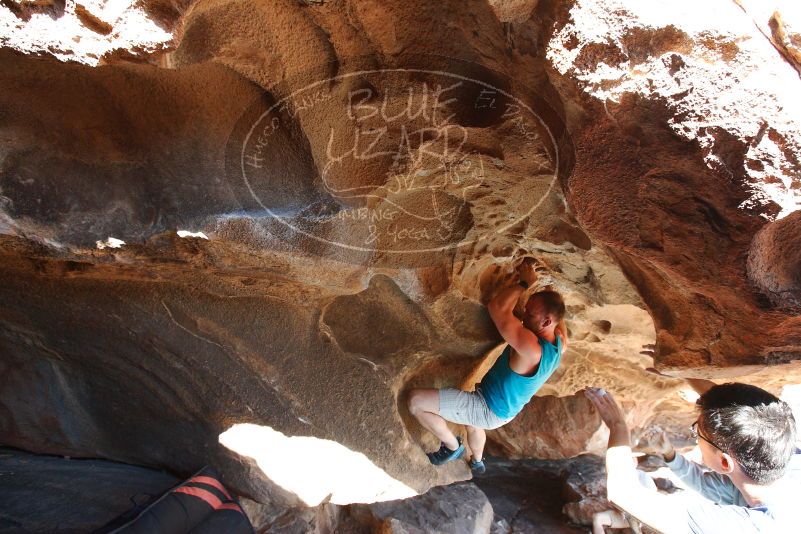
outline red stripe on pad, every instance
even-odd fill
[[[182,486],[174,490],[175,493],[184,493],[201,499],[211,506],[214,510],[222,506],[222,501],[209,491],[199,488]]]
[[[227,499],[232,500],[230,495],[222,484],[216,479],[212,477],[204,476],[195,476],[186,483],[201,483],[206,484],[212,486],[224,494]]]
[[[223,509],[236,511],[240,513],[244,513],[236,503],[224,503],[212,493],[201,488],[183,486],[173,490],[176,493],[182,493],[196,497],[201,499],[211,506],[214,510]],[[205,477],[197,477],[201,479]]]

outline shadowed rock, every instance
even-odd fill
[[[577,392],[590,384],[605,387],[620,399],[636,434],[653,421],[683,433],[692,419],[692,405],[679,396],[683,382],[643,372],[651,364],[677,375],[736,377],[776,390],[798,378],[801,335],[797,306],[799,172],[798,75],[743,12],[729,1],[678,3],[654,12],[633,1],[449,2],[399,1],[231,3],[201,0],[127,5],[120,20],[80,27],[80,35],[29,35],[42,14],[11,1],[13,33],[0,53],[0,369],[0,430],[8,444],[41,452],[108,458],[173,469],[181,475],[213,462],[236,492],[280,507],[299,506],[301,498],[272,480],[253,457],[220,445],[220,435],[238,424],[258,425],[288,437],[335,442],[400,484],[419,492],[471,476],[463,462],[434,469],[423,452],[436,444],[404,412],[405,389],[460,385],[499,338],[483,306],[503,286],[516,283],[515,265],[529,255],[542,265],[532,291],[551,286],[566,295],[572,340],[562,366],[496,446],[508,455],[571,455],[598,446],[597,421]],[[136,17],[144,17],[141,40],[125,30]],[[544,417],[560,423],[532,440]],[[374,500],[385,498],[379,485],[364,487]],[[654,358],[639,353],[639,346],[656,342]],[[41,9],[78,21],[52,3]],[[715,28],[698,30],[696,20],[713,20]]]

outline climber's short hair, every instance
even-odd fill
[[[561,321],[564,318],[566,311],[564,300],[561,294],[552,290],[547,290],[534,293],[529,297],[529,301],[535,298],[541,299],[546,313],[553,316],[557,322]]]
[[[699,425],[712,442],[723,451],[733,456],[747,476],[759,485],[767,485],[782,477],[795,450],[796,432],[796,423],[790,406],[772,394],[758,387],[740,383],[728,383],[710,388],[696,401],[700,412]]]

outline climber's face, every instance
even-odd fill
[[[552,315],[547,313],[543,300],[535,294],[527,302],[525,309],[523,322],[526,327],[535,332],[539,332],[554,324],[554,319]]]

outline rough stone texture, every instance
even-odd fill
[[[347,509],[330,503],[311,508],[278,508],[246,499],[241,499],[240,503],[243,509],[248,516],[257,534],[331,534],[335,533],[348,534],[367,534],[367,529],[347,515]]]
[[[540,0],[489,0],[489,3],[492,7],[501,22],[513,22],[520,23],[524,22],[530,18],[539,1]]]
[[[773,44],[788,62],[801,74],[801,31],[798,26],[801,21],[801,9],[797,3],[790,0],[768,0],[764,1],[750,0],[734,0],[749,15],[760,30]]]
[[[2,390],[3,423],[9,443],[42,451],[106,457],[191,471],[208,460],[218,465],[234,488],[257,499],[298,503],[296,496],[270,483],[253,464],[218,445],[218,436],[238,421],[264,425],[287,435],[333,440],[366,457],[394,478],[416,490],[470,476],[463,464],[434,470],[416,442],[421,432],[405,413],[403,391],[412,385],[454,385],[470,361],[499,339],[482,305],[502,283],[511,282],[514,261],[529,252],[550,266],[540,285],[553,285],[568,294],[576,321],[585,307],[639,301],[611,260],[576,226],[554,184],[552,160],[540,137],[532,148],[502,120],[491,135],[475,128],[471,149],[494,155],[481,193],[470,199],[473,234],[522,209],[541,196],[537,215],[462,248],[433,255],[388,258],[372,252],[352,257],[309,240],[282,240],[281,227],[271,217],[252,215],[242,185],[225,179],[225,145],[239,118],[265,87],[346,50],[371,52],[364,35],[388,36],[369,24],[395,19],[429,37],[397,36],[422,54],[433,46],[423,20],[447,19],[454,11],[444,6],[388,5],[380,17],[365,3],[359,16],[366,28],[357,34],[344,22],[348,14],[329,5],[312,9],[288,3],[278,11],[247,4],[233,10],[211,2],[194,6],[173,59],[178,70],[119,64],[96,69],[3,51],[4,129],[12,134],[3,149],[4,245],[3,330],[4,363],[11,377]],[[451,45],[454,55],[475,59],[473,49],[504,48],[501,27],[488,7],[477,4],[461,24],[482,29],[485,37],[454,32]],[[310,158],[300,144],[293,149],[298,165],[271,202],[292,206],[321,185],[305,185]],[[311,152],[325,150],[327,130],[306,119],[300,123]],[[273,54],[276,64],[251,66],[251,51],[234,45],[247,42]],[[272,38],[288,20],[299,24],[296,42]],[[202,230],[211,240],[175,237],[175,230]],[[28,99],[49,98],[50,106],[22,106],[19,94]],[[272,34],[250,34],[254,19],[274,29]],[[112,237],[127,243],[119,248],[93,246]],[[364,226],[344,223],[332,232],[359,232]],[[354,175],[337,171],[329,186]],[[375,498],[393,498],[383,488],[375,488]],[[436,374],[425,372],[432,363],[442,370]],[[320,27],[329,28],[334,49]],[[423,448],[437,446],[426,435]],[[493,139],[506,139],[502,152]],[[375,177],[362,169],[356,178]]]
[[[801,210],[785,218],[765,226],[754,238],[748,257],[748,274],[753,282],[771,301],[775,306],[793,311],[801,310]]]
[[[0,533],[59,533],[92,532],[132,509],[135,504],[145,504],[182,481],[161,471],[99,460],[72,460],[67,458],[35,455],[12,449],[0,448]]]
[[[580,393],[569,397],[539,396],[532,400],[532,404],[510,423],[488,433],[488,441],[487,452],[496,456],[511,458],[528,458],[533,457],[545,459],[560,458],[575,456],[585,451],[599,449],[604,445],[593,443],[592,439],[601,426],[600,416],[590,407],[589,400]]]
[[[474,534],[488,534],[492,523],[493,509],[487,497],[475,484],[466,483],[433,488],[424,495],[400,501],[392,501],[367,505],[354,505],[350,507],[350,514],[362,523],[371,527],[373,531],[389,534],[459,533]]]
[[[487,459],[488,471],[483,475],[477,476],[474,481],[488,496],[496,516],[496,530],[519,533],[572,533],[585,532],[586,528],[579,525],[591,525],[593,512],[609,509],[609,505],[605,498],[605,471],[602,458],[592,455],[585,455],[561,461]]]
[[[770,28],[772,41],[801,75],[801,35],[797,26],[789,24],[781,12],[777,11],[771,15],[768,23]],[[796,13],[795,23],[797,24],[798,20]]]
[[[106,0],[83,0],[79,3],[69,0],[4,0],[0,5],[0,46],[10,47],[31,54],[42,54],[51,55],[65,61],[73,61],[94,66],[117,60],[157,62],[158,55],[168,49],[172,41],[172,27],[164,17],[158,17],[158,2],[113,2]],[[171,21],[191,0],[160,3],[168,7],[174,12]]]
[[[749,285],[744,264],[753,235],[769,220],[791,214],[799,203],[799,148],[798,75],[737,5],[726,1],[673,3],[668,5],[617,1],[552,4],[550,12],[554,26],[546,54],[555,68],[553,80],[563,94],[575,94],[584,103],[566,115],[576,149],[576,163],[566,183],[567,198],[581,225],[596,239],[606,244],[641,294],[657,328],[657,365],[664,369],[690,375],[722,373],[723,368],[796,360],[798,355],[799,317],[774,309]],[[754,336],[752,324],[769,325]],[[706,28],[708,20],[716,20],[714,28]]]
[[[365,460],[398,484],[361,485],[377,501],[471,476],[462,461],[435,470],[422,452],[437,446],[405,411],[405,389],[475,383],[483,355],[500,341],[483,305],[514,276],[514,265],[526,255],[542,263],[537,288],[552,286],[566,295],[572,342],[559,371],[513,425],[491,436],[493,448],[511,455],[568,455],[602,446],[605,433],[576,392],[589,384],[605,387],[619,398],[636,433],[652,422],[679,431],[693,419],[682,382],[645,373],[653,362],[638,349],[656,340],[655,365],[678,375],[734,376],[775,389],[799,379],[801,320],[786,299],[797,295],[796,258],[781,243],[794,243],[799,199],[799,75],[745,11],[730,1],[676,2],[666,5],[630,1],[448,2],[399,1],[149,2],[116,8],[172,33],[172,42],[129,34],[97,4],[24,4],[10,0],[0,6],[6,29],[0,51],[0,322],[0,431],[8,444],[43,452],[90,456],[168,467],[183,475],[212,462],[236,491],[277,508],[301,505],[301,496],[275,483],[257,458],[220,445],[220,435],[238,424],[259,425],[265,434],[311,439],[323,449]],[[277,126],[256,136],[252,181],[236,180],[251,124],[280,101]],[[428,68],[484,83],[459,85],[444,100]],[[406,109],[409,89],[430,107],[417,114]],[[353,107],[353,96],[372,92],[375,98]],[[65,46],[54,19],[78,45]],[[179,238],[176,231],[203,232],[203,236]],[[796,20],[782,10],[782,29]]]

